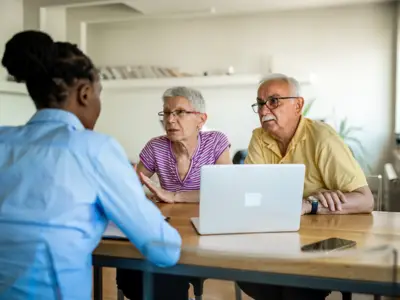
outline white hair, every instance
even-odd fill
[[[290,87],[292,91],[293,95],[293,97],[301,97],[301,89],[300,84],[295,78],[286,76],[286,75],[278,73],[274,73],[267,76],[262,79],[259,84],[259,87],[271,81],[275,81],[277,80],[286,82]]]
[[[162,97],[165,104],[166,99],[172,97],[183,97],[187,99],[191,104],[197,112],[204,113],[205,113],[205,101],[200,91],[191,88],[185,87],[174,87],[167,89],[164,93]]]

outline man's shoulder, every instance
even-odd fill
[[[252,136],[255,137],[259,138],[260,137],[264,134],[265,134],[265,132],[263,128],[261,127],[257,127],[259,128],[255,128],[252,132]]]
[[[325,122],[316,120],[306,119],[307,125],[307,129],[308,133],[311,137],[316,143],[321,143],[326,141],[326,139],[332,139],[339,138],[340,140],[340,137],[336,131],[332,126]]]

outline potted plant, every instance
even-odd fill
[[[348,146],[355,157],[364,171],[369,173],[371,172],[371,168],[366,159],[367,154],[366,150],[359,139],[354,135],[358,132],[362,131],[362,128],[348,125],[348,120],[345,116],[339,123],[338,130],[337,128],[338,133]]]

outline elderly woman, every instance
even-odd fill
[[[202,132],[201,130],[207,119],[204,99],[199,91],[185,87],[176,87],[166,90],[163,96],[163,110],[159,114],[164,126],[167,135],[154,138],[149,141],[140,154],[140,161],[137,168],[143,183],[152,191],[157,200],[170,203],[181,202],[199,202],[200,170],[203,165],[220,164],[231,164],[229,149],[230,145],[227,138],[223,133],[215,131]],[[161,188],[157,188],[149,179],[155,172],[159,177]]]
[[[148,142],[140,154],[140,161],[136,167],[142,181],[153,193],[155,198],[159,201],[170,203],[187,202],[199,202],[200,170],[202,166],[216,164],[231,164],[229,150],[230,144],[227,138],[223,133],[215,131],[201,131],[207,119],[204,99],[199,91],[185,87],[175,87],[167,90],[163,95],[163,110],[158,114],[162,121],[166,134],[152,139]],[[189,283],[188,278],[178,276],[157,274],[154,278],[154,300],[164,299],[187,300]],[[142,299],[142,271],[118,270],[117,275],[118,288],[122,290],[128,299]],[[157,173],[160,183],[160,187],[154,184],[149,178]]]

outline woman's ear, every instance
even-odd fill
[[[202,113],[200,114],[200,118],[199,129],[201,129],[203,127],[206,122],[208,117],[206,113]]]
[[[82,84],[78,86],[78,90],[77,97],[78,103],[83,106],[89,106],[90,104],[91,99],[92,99],[94,94],[94,90],[92,85],[88,83],[82,83]]]

